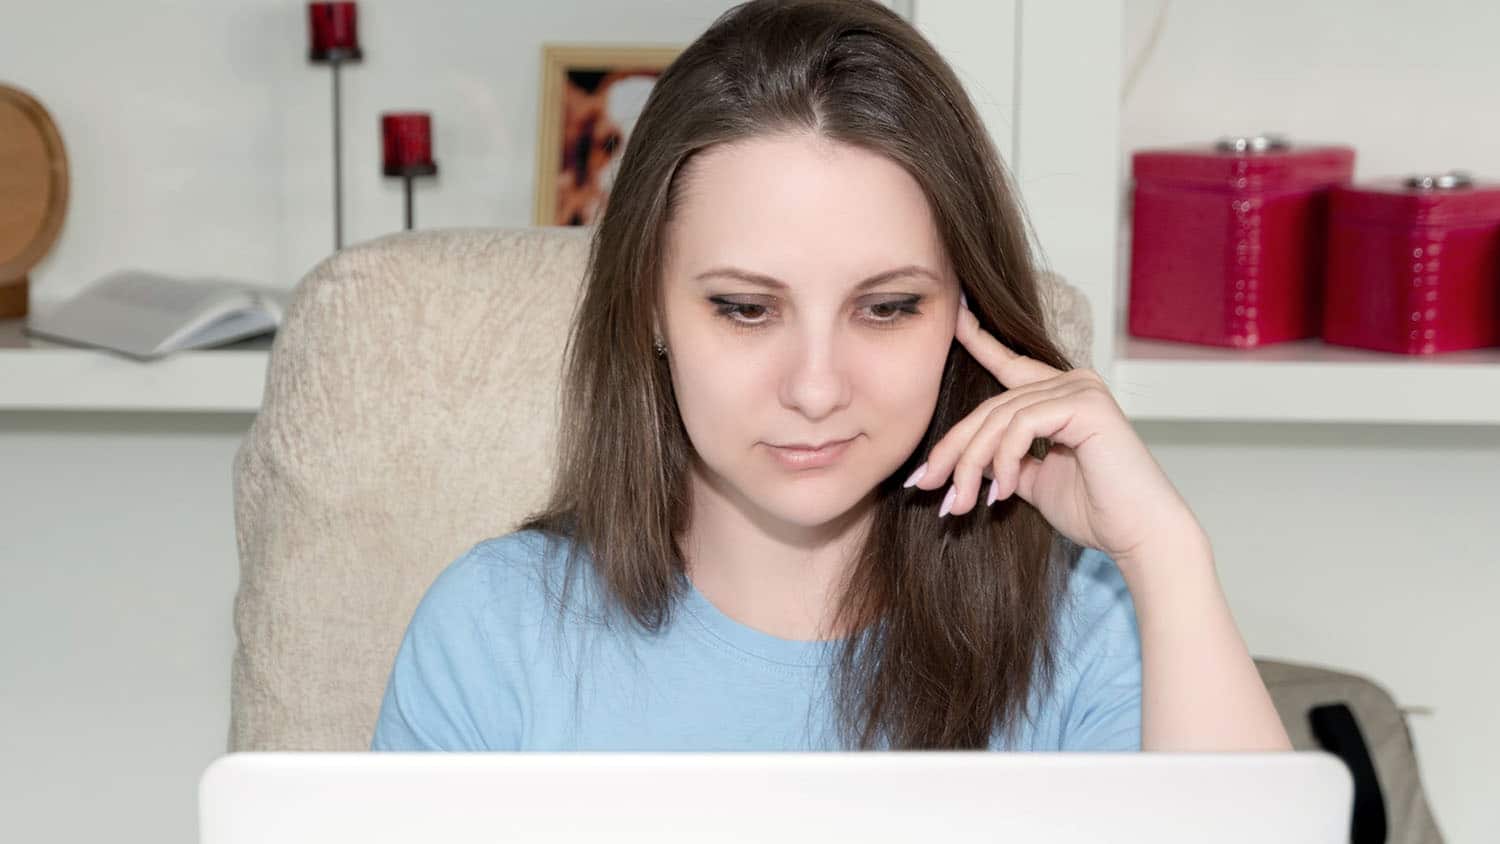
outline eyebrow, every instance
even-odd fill
[[[790,287],[784,282],[770,276],[734,267],[727,266],[712,268],[694,276],[695,281],[703,281],[716,277],[732,278],[769,289],[786,290]],[[855,286],[856,291],[863,290],[894,279],[915,276],[926,277],[941,284],[941,278],[933,271],[918,265],[907,265],[882,272],[865,279]]]

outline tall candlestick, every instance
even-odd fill
[[[335,249],[341,249],[343,244],[342,229],[341,107],[339,69],[342,62],[362,60],[362,51],[358,43],[356,2],[308,2],[309,33],[309,58],[312,62],[330,64],[332,70],[334,194],[334,219]]]
[[[308,2],[310,40],[309,57],[314,61],[328,61],[334,53],[342,53],[346,57],[359,58],[361,53],[358,41],[357,20],[357,7],[355,2]]]

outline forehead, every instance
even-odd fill
[[[942,247],[926,197],[915,179],[900,165],[877,152],[804,134],[769,136],[711,148],[694,157],[685,175],[676,213],[667,231],[670,264],[678,276],[689,276],[711,266],[729,264],[783,279],[790,287],[851,282],[896,266],[915,263],[943,272]]]

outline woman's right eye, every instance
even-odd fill
[[[731,303],[718,304],[717,315],[739,325],[757,325],[766,320],[759,313],[766,310],[765,306],[753,304]]]

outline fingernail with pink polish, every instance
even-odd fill
[[[903,484],[903,488],[908,488],[917,483],[925,474],[927,467],[927,463],[923,462]]]
[[[961,291],[960,298],[962,308],[967,309],[968,307],[966,297]]]
[[[941,506],[939,514],[941,518],[946,516],[950,510],[956,497],[956,484],[950,487],[950,488]]]
[[[998,479],[993,479],[989,491],[987,501],[987,506],[992,505],[998,499]]]

